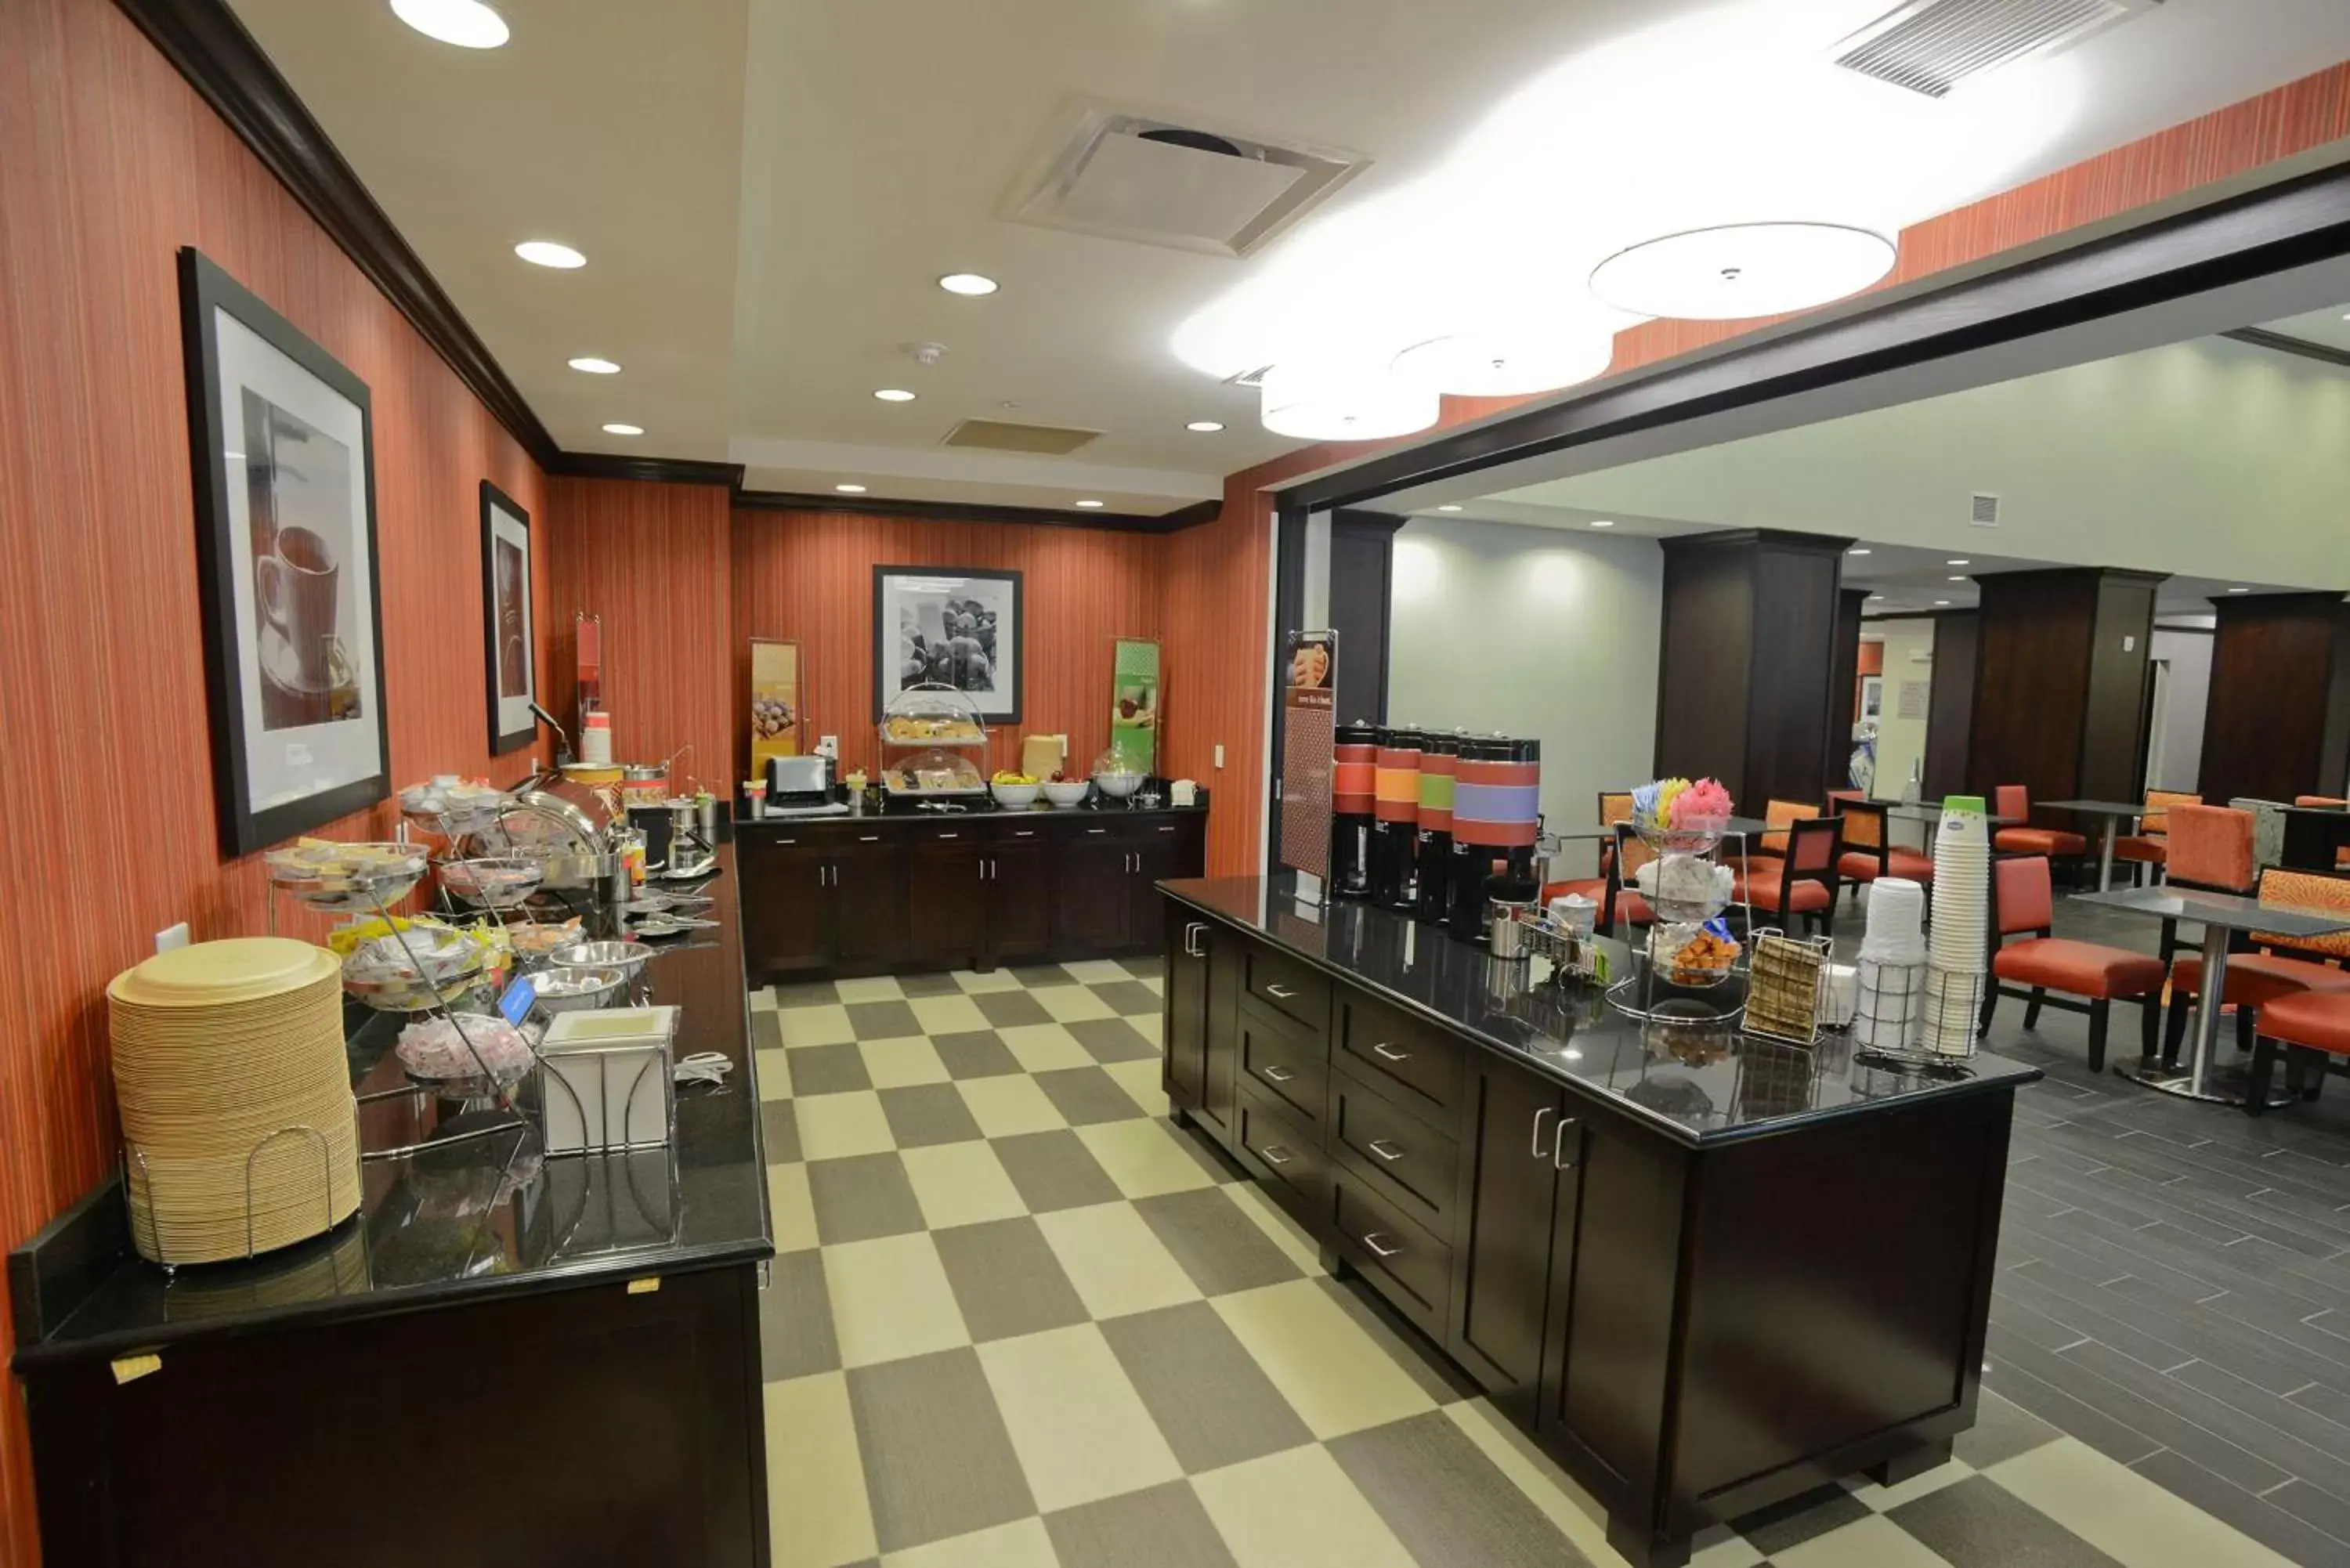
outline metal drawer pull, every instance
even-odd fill
[[[1158,829],[1159,833],[1170,834],[1178,830],[1172,826],[1162,826]]]
[[[1384,1042],[1375,1043],[1372,1048],[1374,1054],[1389,1062],[1400,1063],[1409,1059],[1410,1053],[1394,1051]]]
[[[1554,1114],[1554,1108],[1545,1106],[1537,1108],[1534,1117],[1530,1155],[1538,1159],[1543,1158],[1540,1147],[1540,1137],[1545,1119]]]
[[[860,836],[859,842],[877,842],[880,839],[879,835],[874,835],[870,836]]]
[[[1262,1157],[1269,1163],[1277,1167],[1290,1163],[1293,1157],[1284,1150],[1283,1146],[1268,1145],[1261,1150]]]
[[[1268,1064],[1262,1069],[1262,1075],[1276,1085],[1292,1081],[1295,1075],[1294,1071],[1277,1064]]]
[[[1277,1000],[1292,1000],[1297,993],[1293,990],[1278,984],[1268,984],[1266,989],[1268,995]]]
[[[1575,1119],[1562,1116],[1559,1123],[1558,1135],[1554,1147],[1553,1163],[1555,1169],[1563,1170],[1569,1168],[1573,1162],[1565,1158],[1568,1143],[1566,1134],[1568,1129],[1575,1125]]]
[[[1405,1151],[1385,1139],[1372,1139],[1367,1146],[1368,1151],[1384,1161],[1392,1162],[1402,1158]]]
[[[1024,838],[1035,836],[1035,830],[1015,830],[1014,836]]]
[[[1107,834],[1107,828],[1097,827],[1086,830],[1089,836],[1100,836]]]
[[[1204,950],[1199,944],[1198,939],[1207,930],[1204,923],[1188,921],[1184,929],[1183,950],[1186,956],[1200,957],[1205,956]]]
[[[937,835],[938,838],[942,840],[958,838],[960,834],[953,832],[941,832]]]
[[[1365,1246],[1376,1255],[1383,1259],[1390,1258],[1399,1255],[1402,1251],[1400,1247],[1381,1246],[1381,1232],[1368,1232],[1362,1239]]]

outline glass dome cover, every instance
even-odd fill
[[[885,761],[880,774],[884,789],[895,795],[922,796],[984,794],[988,786],[980,770],[964,752],[944,746],[935,746],[915,754],[892,756]]]
[[[1129,754],[1114,743],[1097,756],[1092,766],[1090,775],[1102,794],[1112,798],[1122,798],[1135,794],[1140,787],[1149,770],[1139,758]]]
[[[923,684],[904,689],[889,699],[879,728],[880,739],[887,745],[935,747],[984,745],[987,729],[972,699],[964,692],[942,684]]]

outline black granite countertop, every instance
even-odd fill
[[[2006,1090],[2043,1076],[2039,1069],[1986,1054],[1929,1071],[1872,1065],[1857,1058],[1849,1036],[1826,1031],[1808,1048],[1744,1034],[1732,1026],[1643,1023],[1614,1010],[1597,987],[1552,985],[1547,960],[1499,961],[1439,928],[1353,901],[1316,909],[1279,895],[1258,877],[1164,881],[1162,893],[1211,918],[1277,945],[1336,976],[1691,1144],[1705,1145],[1782,1133],[1826,1120],[1866,1115],[1934,1097]]]
[[[1111,803],[1057,809],[1041,802],[1025,808],[1005,809],[974,796],[972,809],[950,812],[919,809],[910,804],[897,803],[882,814],[813,815],[751,818],[742,815],[738,807],[734,826],[738,832],[754,832],[871,823],[877,820],[920,823],[1024,821],[1041,818],[1060,820],[1115,818],[1140,820],[1206,815],[1207,805],[1180,807],[1168,805],[1149,808]]]
[[[667,1148],[537,1158],[536,1140],[508,1130],[423,1154],[364,1163],[361,1209],[332,1232],[252,1261],[183,1267],[174,1276],[130,1253],[120,1184],[109,1182],[10,1256],[19,1367],[46,1360],[114,1355],[205,1335],[460,1303],[620,1279],[753,1262],[773,1256],[754,1051],[751,1047],[731,847],[719,849],[719,873],[705,884],[720,929],[650,944],[662,950],[641,971],[649,1001],[683,1009],[674,1054],[719,1052],[734,1064],[723,1085],[679,1085],[673,1141]],[[401,1019],[370,1014],[349,1040],[363,1148],[386,1148],[433,1136],[437,1117],[459,1112],[455,1102],[365,1096],[406,1082],[391,1049]]]

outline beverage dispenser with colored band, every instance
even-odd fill
[[[1448,867],[1449,922],[1454,937],[1480,942],[1487,940],[1488,880],[1497,876],[1518,880],[1535,876],[1535,845],[1539,831],[1540,742],[1496,735],[1464,739],[1461,745],[1453,797],[1451,848]]]
[[[1409,912],[1418,908],[1419,884],[1414,867],[1423,736],[1418,730],[1399,727],[1381,731],[1375,771],[1375,819],[1371,837],[1371,896],[1382,908]]]
[[[1334,732],[1331,840],[1329,862],[1330,893],[1338,898],[1367,898],[1371,892],[1371,837],[1375,818],[1376,776],[1378,729],[1369,720],[1340,723]]]
[[[1452,834],[1453,800],[1461,737],[1459,733],[1425,732],[1421,757],[1415,863],[1419,882],[1418,915],[1422,920],[1442,921],[1449,918],[1448,877]]]

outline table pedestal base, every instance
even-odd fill
[[[2208,1067],[2200,1087],[2197,1087],[2190,1069],[2164,1064],[2158,1059],[2144,1058],[2115,1064],[2113,1072],[2146,1088],[2178,1098],[2243,1108],[2250,1097],[2250,1076],[2248,1069],[2235,1065]],[[2271,1095],[2264,1103],[2267,1108],[2279,1108],[2293,1103],[2297,1096],[2272,1083]]]

